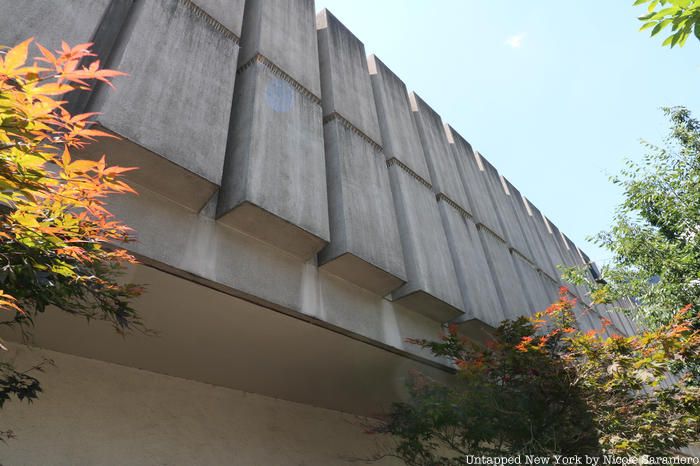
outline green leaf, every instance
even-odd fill
[[[666,20],[659,22],[653,29],[651,33],[652,38],[653,37],[671,22],[671,20],[667,19]]]
[[[675,35],[672,35],[668,37],[663,41],[662,46],[667,46],[671,44],[674,39]]]
[[[633,4],[633,6],[637,6],[645,3],[650,0],[636,0]]]
[[[696,22],[694,26],[694,33],[697,39],[700,40],[700,22]]]
[[[648,22],[644,24],[644,25],[640,27],[639,31],[643,31],[653,26],[658,23],[653,22]]]

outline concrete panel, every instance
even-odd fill
[[[244,15],[241,39],[241,53],[238,65],[243,66],[258,55],[262,55],[317,98],[321,96],[317,42],[315,23],[314,0],[247,0]]]
[[[529,311],[521,315],[529,315],[535,312],[543,311],[552,303],[544,287],[541,277],[534,264],[516,251],[512,251],[513,260],[520,279],[523,284],[523,287],[530,306]]]
[[[480,160],[480,165],[484,167],[482,174],[484,175],[494,203],[505,235],[504,239],[523,256],[531,261],[535,260],[523,231],[519,223],[511,201],[505,186],[500,175],[496,169],[487,159],[477,152],[476,155]]]
[[[450,204],[441,200],[438,204],[447,237],[464,303],[465,314],[461,319],[477,319],[495,328],[505,318],[498,294],[477,230],[476,224],[462,212]]]
[[[571,250],[564,236],[558,228],[550,220],[545,217],[558,248],[564,264],[568,267],[574,267],[578,266],[580,262],[580,258],[577,259],[578,254]],[[577,294],[579,299],[586,303],[590,302],[589,292],[588,288],[583,285],[566,284],[571,290]]]
[[[531,226],[539,235],[542,245],[548,257],[555,275],[551,277],[560,282],[561,275],[558,269],[558,265],[564,265],[565,261],[562,257],[556,242],[543,215],[540,210],[531,203],[527,199],[523,197],[525,203],[530,214],[529,218]]]
[[[302,93],[266,62],[255,60],[239,72],[234,101],[224,174],[216,213],[221,221],[300,257],[307,258],[319,251],[329,240],[328,211],[322,127],[321,106],[309,93]]]
[[[136,182],[150,187],[195,210],[200,209],[221,182],[231,105],[238,49],[237,40],[231,33],[202,13],[199,8],[184,0],[165,0],[157,2],[137,2],[127,21],[124,31],[111,56],[109,65],[130,75],[114,79],[116,90],[103,86],[99,87],[88,106],[89,111],[101,112],[97,120],[102,126],[123,137],[121,153],[129,164],[144,167],[129,176]],[[111,140],[106,148],[115,149]],[[91,150],[99,152],[102,148],[98,146]]]
[[[371,140],[380,145],[382,144],[370,77],[363,43],[358,39],[339,21],[331,13],[324,9],[316,16],[321,80],[323,115],[327,117],[334,114],[338,114]]]
[[[532,222],[523,197],[517,188],[510,183],[505,177],[500,177],[507,189],[506,193],[509,197],[514,212],[517,220],[522,230],[525,239],[533,255],[532,258],[537,266],[552,278],[557,277],[557,272],[552,265],[550,259]]]
[[[516,269],[514,261],[505,242],[493,234],[490,230],[480,227],[478,230],[480,239],[487,258],[493,279],[498,289],[498,293],[505,316],[509,318],[515,318],[532,312],[525,289]]]
[[[324,134],[331,242],[319,255],[319,263],[325,269],[363,287],[384,295],[405,283],[406,275],[395,212],[386,163],[378,147],[370,142],[341,120],[335,119],[324,124]]]
[[[434,192],[446,196],[460,207],[469,213],[472,209],[461,181],[455,158],[445,134],[441,117],[417,95],[411,91],[409,99],[429,170]]]
[[[375,55],[370,55],[367,59],[384,148],[387,160],[397,159],[424,180],[431,184],[430,174],[412,113],[405,84],[383,63]]]
[[[75,0],[67,2],[61,2],[60,6],[55,2],[47,0],[0,0],[0,44],[7,46],[12,46],[30,37],[35,37],[35,40],[51,50],[60,49],[62,41],[66,41],[70,46],[92,41],[94,34],[112,0]]]
[[[497,213],[496,206],[492,197],[483,173],[470,143],[449,126],[445,124],[445,130],[448,141],[451,145],[463,185],[473,210],[472,215],[476,223],[484,225],[502,239],[505,239],[504,231]]]
[[[428,186],[397,164],[392,162],[388,168],[397,216],[407,275],[408,282],[392,294],[394,300],[442,322],[461,316],[462,300],[452,259],[434,195]]]
[[[216,21],[220,23],[239,38],[241,37],[241,33],[245,0],[195,0],[194,3],[199,6],[202,10]]]

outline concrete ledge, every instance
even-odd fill
[[[437,322],[447,322],[456,319],[462,315],[462,311],[452,305],[448,304],[441,298],[436,297],[424,291],[420,290],[408,294],[394,300],[407,308],[415,310]]]
[[[80,156],[97,161],[104,154],[109,165],[117,165],[125,167],[137,167],[138,169],[125,174],[126,181],[148,187],[164,196],[193,211],[199,211],[214,194],[218,188],[216,184],[139,145],[105,128],[100,129],[114,134],[121,139],[102,138],[86,147],[83,151],[76,153]]]
[[[326,244],[329,238],[328,210],[323,142],[321,108],[313,98],[298,91],[294,85],[272,69],[273,65],[266,61],[255,60],[239,71],[232,112],[231,125],[221,190],[218,197],[217,216],[221,221],[294,254],[309,258]],[[246,210],[238,214],[230,214],[245,205]],[[260,209],[252,214],[251,205]]]
[[[222,223],[235,228],[249,235],[280,248],[302,258],[309,258],[323,247],[327,241],[275,215],[264,209],[249,202],[244,202],[217,219]]]
[[[405,283],[405,279],[398,277],[351,253],[344,253],[320,265],[321,269],[353,283],[363,288],[382,296],[400,287]]]

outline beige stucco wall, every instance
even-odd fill
[[[45,391],[33,405],[11,401],[1,412],[0,428],[14,430],[18,438],[0,446],[0,458],[4,466],[37,465],[316,465],[354,464],[348,458],[365,456],[377,451],[381,438],[363,433],[363,420],[346,414],[103,362],[50,351],[42,351],[14,345],[9,355],[21,367],[46,355],[56,363],[40,376]],[[393,464],[386,459],[380,465]]]

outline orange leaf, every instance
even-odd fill
[[[29,44],[33,41],[34,37],[31,37],[11,49],[6,53],[5,60],[5,68],[8,70],[13,70],[23,65],[26,61],[28,53],[28,48]]]

